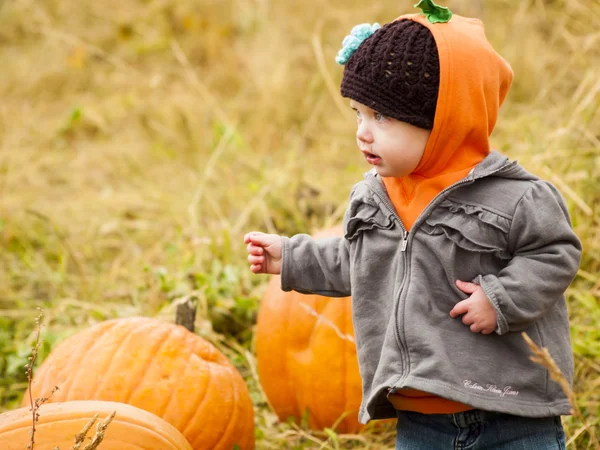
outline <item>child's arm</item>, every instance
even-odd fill
[[[305,234],[299,234],[290,238],[282,237],[283,251],[281,278],[282,290],[287,291],[293,290],[303,293],[311,293],[333,297],[345,297],[351,295],[349,254],[348,241],[342,237],[333,237],[318,239],[314,239],[310,236]]]
[[[537,181],[525,194],[518,203],[509,234],[509,245],[513,257],[507,266],[496,275],[490,274],[482,274],[475,280],[496,309],[498,324],[497,334],[503,334],[510,331],[520,331],[531,325],[562,299],[565,291],[577,273],[581,255],[581,243],[572,229],[566,207],[561,195],[549,182]]]
[[[248,244],[248,259],[251,264],[251,270],[255,273],[262,273],[281,274],[281,284],[284,291],[294,290],[302,293],[326,295],[333,297],[344,297],[350,295],[350,277],[348,248],[346,238],[333,237],[316,240],[305,234],[299,234],[289,238],[276,235],[257,232],[252,232],[245,235],[244,242]]]

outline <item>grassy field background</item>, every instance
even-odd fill
[[[141,315],[168,319],[174,316],[173,301],[196,291],[201,299],[196,331],[223,350],[248,382],[256,412],[257,448],[269,449],[393,448],[393,432],[371,432],[358,436],[331,436],[289,424],[278,424],[257,384],[253,341],[256,313],[267,278],[249,273],[242,235],[253,229],[290,235],[327,227],[341,220],[350,188],[368,168],[355,146],[353,113],[337,92],[343,69],[333,61],[342,39],[357,22],[387,22],[412,9],[413,1],[360,2],[336,0],[279,1],[261,0],[100,0],[96,2],[15,0],[0,3],[0,319],[0,411],[17,407],[27,385],[24,369],[30,350],[38,306],[44,309],[42,360],[54,345],[77,330],[109,318]],[[458,14],[479,16],[486,24],[489,41],[514,67],[515,80],[492,137],[493,145],[540,176],[555,183],[567,199],[574,226],[585,246],[581,268],[568,294],[576,367],[574,388],[581,414],[564,419],[570,449],[600,448],[589,436],[600,436],[600,50],[600,3],[596,0],[447,0],[444,4]]]

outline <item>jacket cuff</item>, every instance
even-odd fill
[[[497,315],[497,327],[495,331],[498,335],[503,335],[509,331],[508,323],[501,309],[501,296],[506,294],[504,289],[497,277],[490,275],[479,275],[473,282],[481,286],[485,294],[495,308]]]
[[[286,292],[291,291],[294,284],[292,279],[291,268],[289,259],[289,251],[290,239],[289,237],[281,236],[282,251],[281,270],[280,276],[281,286],[281,290]]]

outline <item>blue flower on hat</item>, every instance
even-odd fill
[[[346,63],[353,53],[357,50],[361,43],[379,29],[380,25],[377,23],[372,24],[364,23],[355,26],[351,31],[350,35],[347,35],[342,42],[342,47],[339,51],[335,59],[337,63],[342,65]]]

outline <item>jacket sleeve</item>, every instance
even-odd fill
[[[564,301],[564,293],[576,275],[581,257],[581,243],[572,229],[567,209],[562,197],[555,187],[544,181],[536,181],[523,196],[517,205],[509,234],[509,249],[513,256],[508,265],[496,275],[488,274],[480,276],[475,280],[482,288],[495,307],[498,317],[498,326],[496,333],[501,335],[511,331],[520,331],[531,325],[553,307],[558,301]]]
[[[347,240],[342,237],[332,237],[314,240],[311,236],[304,234],[299,234],[290,238],[282,237],[282,254],[281,287],[284,291],[294,290],[301,293],[310,294],[316,294],[333,297],[341,297],[350,296],[350,290],[349,250]]]

